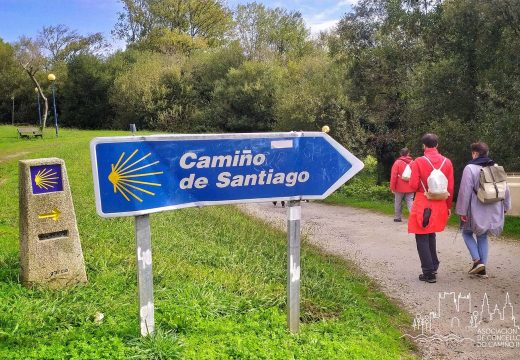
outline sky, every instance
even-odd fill
[[[34,37],[43,26],[63,24],[83,35],[97,32],[101,32],[115,47],[119,48],[124,46],[122,41],[113,39],[110,33],[117,20],[118,12],[122,11],[120,0],[0,0],[0,38],[8,42],[13,42],[23,35]],[[332,28],[343,15],[351,10],[352,6],[358,0],[288,0],[284,1],[270,0],[255,0],[270,8],[280,7],[301,12],[312,33]],[[227,0],[228,6],[233,9],[238,4],[244,4],[253,1],[241,0]]]

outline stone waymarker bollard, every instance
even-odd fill
[[[52,288],[60,288],[77,282],[87,282],[83,256],[65,164],[63,160],[55,158],[19,160],[19,209],[21,275],[24,285],[45,284]]]

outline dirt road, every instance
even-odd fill
[[[407,233],[407,223],[394,223],[391,217],[353,208],[315,203],[302,203],[302,230],[310,242],[330,253],[353,260],[365,273],[376,281],[387,295],[401,303],[411,314],[416,315],[415,324],[411,324],[405,336],[413,338],[421,349],[424,359],[520,359],[520,242],[491,239],[488,269],[489,279],[470,277],[467,272],[472,262],[461,236],[453,229],[449,229],[437,236],[437,247],[441,263],[435,285],[418,281],[420,266],[413,235]],[[286,209],[269,204],[244,205],[243,210],[281,228],[286,229]]]

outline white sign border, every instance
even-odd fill
[[[107,218],[145,215],[148,214],[191,207],[199,207],[217,205],[266,202],[279,201],[302,200],[321,200],[327,197],[364,168],[363,162],[352,154],[330,136],[322,132],[272,132],[268,133],[198,134],[170,134],[160,135],[138,136],[98,137],[91,140],[90,145],[92,172],[94,183],[96,210],[99,216]],[[111,213],[103,213],[101,205],[100,189],[97,162],[96,145],[106,143],[150,141],[154,141],[213,140],[246,139],[269,138],[297,138],[300,137],[323,137],[342,156],[353,166],[322,195],[281,197],[267,198],[256,198],[236,200],[212,201],[204,201],[194,202],[151,209],[125,212]]]

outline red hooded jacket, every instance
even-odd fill
[[[391,170],[390,186],[390,190],[394,192],[407,193],[415,192],[415,189],[410,186],[409,181],[402,180],[401,176],[407,164],[411,164],[413,162],[413,158],[409,156],[400,156],[394,163]]]

